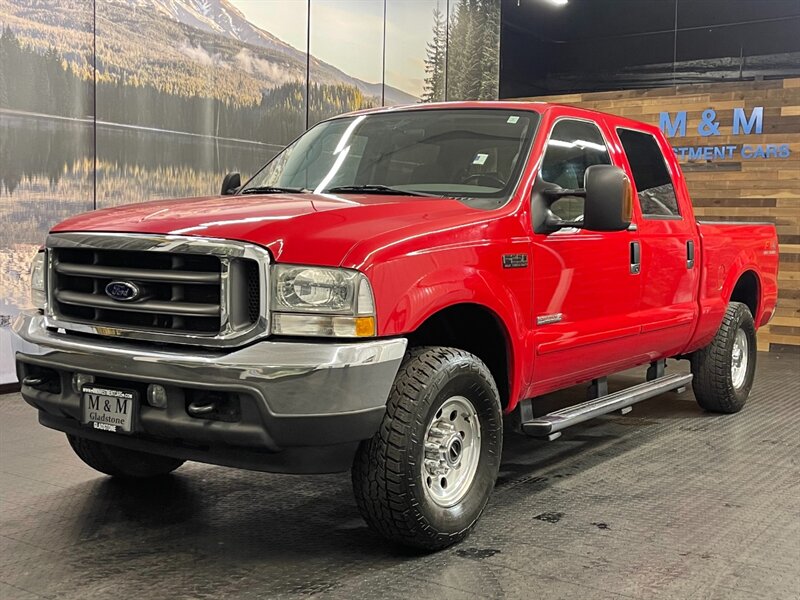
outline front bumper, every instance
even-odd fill
[[[40,422],[51,428],[111,444],[184,459],[259,470],[283,472],[333,472],[348,469],[359,441],[372,437],[380,426],[389,392],[408,343],[402,338],[346,343],[339,342],[261,341],[240,349],[225,351],[196,347],[169,348],[111,339],[62,333],[47,327],[43,316],[34,311],[22,313],[14,323],[12,340],[20,382],[29,376],[49,376],[51,384],[35,388],[22,383],[22,398],[39,410]],[[141,390],[135,434],[124,435],[91,429],[81,424],[80,395],[71,387],[74,373],[94,375],[98,383]],[[192,416],[185,410],[191,399],[210,393],[238,407],[235,420]],[[155,382],[168,390],[167,408],[156,408],[146,404],[146,386]]]

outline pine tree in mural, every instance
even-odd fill
[[[478,99],[497,99],[499,90],[500,42],[500,30],[501,24],[500,3],[493,0],[484,0],[485,14],[482,49],[481,47],[483,69],[478,94]]]
[[[11,79],[9,67],[17,60],[20,50],[19,44],[10,27],[4,26],[0,38],[0,107],[7,107],[11,106]]]
[[[0,41],[0,108],[7,107],[9,106],[9,102],[6,78],[6,71],[4,67],[7,63],[5,45]]]
[[[476,62],[478,57],[470,56],[470,50],[476,46],[473,34],[473,18],[476,0],[460,0],[455,4],[450,16],[448,47],[449,53],[447,65],[447,100],[459,100],[476,99],[474,95],[470,95],[468,86],[478,66]]]
[[[428,54],[425,62],[426,72],[424,101],[438,100],[442,97],[433,95],[432,91],[442,78],[446,81],[446,100],[488,100],[497,98],[499,75],[500,0],[455,0],[449,19],[449,35],[440,22],[442,18],[438,9],[434,11],[434,40],[428,44]]]
[[[426,74],[422,102],[435,102],[444,100],[446,79],[445,73],[447,36],[447,20],[438,7],[434,11],[433,40],[427,43],[427,55],[425,61],[425,70]]]

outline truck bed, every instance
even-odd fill
[[[778,243],[776,229],[773,223],[697,221],[701,242],[701,260],[702,270],[699,294],[700,316],[696,330],[687,352],[706,345],[713,336],[719,326],[728,301],[737,285],[757,285],[761,292],[761,304],[751,309],[757,327],[765,325],[773,315],[777,304]]]

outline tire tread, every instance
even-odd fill
[[[692,385],[696,400],[701,407],[708,411],[729,414],[738,412],[743,408],[752,383],[752,374],[739,393],[733,388],[731,380],[731,349],[737,330],[742,327],[749,335],[750,351],[755,348],[755,331],[752,317],[746,305],[732,301],[728,306],[719,329],[711,343],[705,347],[694,352],[691,357],[691,363],[693,378]],[[755,359],[752,354],[753,368]]]
[[[489,383],[496,399],[499,397],[495,383],[487,367],[475,356],[463,350],[444,347],[416,347],[408,351],[399,370],[387,404],[387,413],[376,436],[363,442],[354,462],[352,474],[354,492],[359,510],[371,526],[386,538],[405,545],[427,550],[440,549],[462,540],[468,533],[480,515],[458,532],[446,534],[436,531],[415,508],[415,501],[407,486],[402,466],[405,449],[404,443],[415,424],[417,398],[441,373],[446,364],[455,360],[469,360],[475,367],[475,372]]]

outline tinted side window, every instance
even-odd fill
[[[680,217],[680,213],[673,183],[668,172],[665,160],[656,139],[651,134],[627,129],[619,129],[618,133],[621,142],[630,164],[642,212],[644,218]]]
[[[584,187],[585,172],[590,166],[600,164],[611,164],[604,140],[597,126],[591,122],[568,120],[561,120],[556,123],[552,131],[544,156],[541,171],[542,179],[566,189],[579,189]],[[555,215],[564,220],[577,221],[583,219],[583,198],[567,196],[556,201],[550,208]]]
[[[553,183],[567,189],[580,188],[584,187],[584,176],[586,169],[590,166],[598,164],[611,164],[604,140],[598,128],[595,124],[583,121],[563,120],[556,123],[551,134],[542,164],[541,175],[544,180]]]

